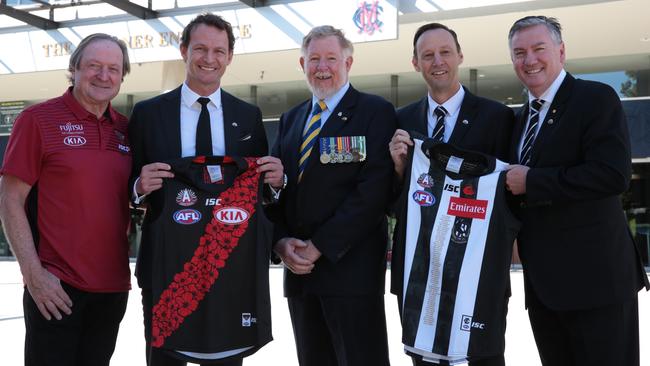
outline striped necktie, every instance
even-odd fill
[[[436,141],[444,142],[444,136],[445,128],[444,119],[447,114],[446,110],[441,104],[435,108],[434,113],[436,116],[436,124],[432,134],[432,138]]]
[[[539,121],[539,112],[541,108],[545,101],[541,99],[536,99],[530,102],[529,113],[530,117],[527,129],[525,135],[520,155],[520,164],[525,165],[529,164],[532,153],[532,149],[536,134],[537,128]]]
[[[312,149],[320,132],[321,126],[321,115],[323,111],[327,109],[327,107],[324,101],[321,100],[313,106],[313,110],[306,129],[303,134],[302,143],[300,147],[299,172],[298,181],[300,181],[308,161]]]

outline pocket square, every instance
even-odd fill
[[[251,139],[252,137],[251,133],[241,137],[238,141],[246,141]]]

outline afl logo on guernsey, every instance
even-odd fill
[[[80,136],[66,136],[63,141],[65,145],[74,147],[81,146],[86,144],[86,140],[84,137]]]
[[[417,190],[419,191],[414,192],[412,197],[413,199],[418,205],[423,206],[431,206],[436,203],[434,202],[436,201],[434,196],[430,193],[422,190]]]
[[[178,193],[176,197],[176,201],[179,205],[187,207],[187,206],[191,206],[197,202],[197,197],[195,193],[190,189],[184,188],[186,189],[181,189]]]
[[[200,221],[202,216],[200,212],[196,210],[192,209],[184,209],[176,211],[173,215],[174,222],[185,225],[190,225],[196,223]]]
[[[236,207],[225,207],[215,211],[214,216],[215,219],[220,222],[227,225],[236,225],[248,221],[250,214],[246,210]]]

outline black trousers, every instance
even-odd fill
[[[339,297],[310,295],[288,297],[289,310],[291,318],[300,366],[389,366],[387,335],[383,294],[366,296],[343,296]]]
[[[639,331],[638,300],[637,295],[626,302],[593,309],[569,311],[555,311],[545,306],[534,293],[531,286],[528,286],[527,299],[529,317],[542,364],[546,366],[610,366],[615,365],[638,366],[640,362],[639,349]]]
[[[148,366],[186,366],[187,362],[176,358],[163,350],[150,346],[151,334],[152,310],[153,306],[152,301],[152,294],[150,290],[146,289],[141,289],[144,320],[144,324],[146,347],[146,358]],[[201,365],[237,366],[242,366],[242,359],[236,359],[238,360],[221,361],[217,360],[201,363]]]
[[[108,366],[114,350],[120,323],[125,313],[128,297],[128,292],[111,293],[93,293],[82,291],[62,283],[63,288],[73,302],[72,313],[68,315],[62,313],[62,320],[53,319],[48,321],[42,316],[28,290],[25,288],[23,298],[24,319],[26,328],[25,343],[25,366]]]
[[[482,360],[472,361],[467,364],[470,366],[505,366],[505,360],[503,355],[494,357],[483,359]],[[412,360],[414,366],[432,366],[437,364],[431,363],[420,360],[413,358]]]

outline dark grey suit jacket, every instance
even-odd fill
[[[526,195],[522,197],[520,215],[523,225],[518,238],[519,252],[523,264],[528,292],[532,288],[540,300],[549,308],[562,311],[594,308],[630,300],[643,285],[649,286],[623,212],[620,195],[628,189],[631,171],[630,143],[626,120],[619,97],[611,87],[601,83],[576,79],[568,73],[554,98],[533,146],[526,182]],[[513,161],[517,156],[517,147],[527,121],[528,106],[520,110],[513,133],[510,156]]]
[[[379,294],[384,292],[385,256],[387,245],[387,230],[385,213],[389,200],[393,167],[387,146],[396,126],[394,107],[382,98],[359,92],[351,86],[334,110],[321,131],[319,137],[348,136],[366,136],[367,156],[365,161],[348,163],[324,164],[319,161],[319,139],[314,147],[301,181],[297,183],[299,151],[304,126],[311,109],[311,100],[304,102],[283,114],[280,121],[277,139],[271,153],[282,160],[288,179],[288,185],[280,197],[279,213],[276,217],[276,240],[288,236],[306,240],[310,238],[322,254],[311,273],[299,276],[285,270],[284,288],[286,297],[308,293],[339,296],[344,295]]]

